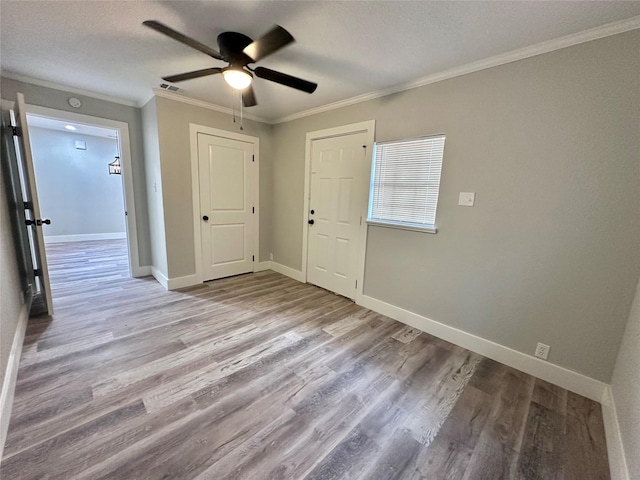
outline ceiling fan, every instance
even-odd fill
[[[167,82],[178,82],[215,74],[222,74],[226,82],[234,88],[242,91],[242,100],[245,107],[257,105],[257,101],[251,83],[254,76],[312,94],[317,89],[317,84],[277,71],[262,67],[250,68],[249,63],[254,63],[295,41],[292,35],[282,27],[276,26],[264,35],[255,41],[243,34],[235,32],[222,32],[217,38],[219,52],[157,21],[149,20],[143,22],[144,25],[210,56],[215,59],[227,62],[229,66],[223,67],[214,67],[170,76],[162,77]]]

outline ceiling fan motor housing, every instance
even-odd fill
[[[230,63],[231,67],[243,67],[255,61],[251,58],[243,53],[243,49],[254,41],[251,38],[243,34],[235,32],[224,32],[217,36],[217,41],[220,52],[226,61]]]

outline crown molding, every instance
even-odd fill
[[[505,53],[433,74],[388,88],[371,92],[313,108],[275,119],[268,119],[244,113],[245,118],[267,124],[278,124],[349,106],[464,75],[525,59],[583,43],[619,34],[640,28],[640,15],[607,24],[587,30]],[[15,74],[2,72],[2,77],[10,79],[120,104],[140,108],[148,102],[139,103],[51,82]],[[158,88],[153,88],[153,95],[230,115],[233,115],[233,110],[229,108],[177,94]]]
[[[127,100],[77,88],[48,81],[11,73],[2,72],[1,76],[5,78],[44,87],[93,98],[132,107],[139,107],[138,103],[133,101]]]
[[[152,89],[155,96],[161,97],[203,108],[215,111],[229,115],[233,115],[233,110],[227,107],[225,107],[201,100],[195,99],[161,89],[156,87]],[[273,122],[263,118],[249,114],[243,113],[243,117],[250,120],[268,124],[272,124]]]
[[[508,52],[430,75],[385,89],[371,92],[310,109],[275,119],[271,123],[276,124],[283,123],[313,115],[364,102],[460,76],[532,57],[576,45],[640,28],[640,15],[627,19],[611,23],[573,34]]]

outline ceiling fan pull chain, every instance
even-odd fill
[[[240,100],[240,130],[242,131],[244,130],[243,125],[243,102],[241,92],[239,96]]]
[[[234,89],[232,89],[232,105],[233,119],[233,123],[236,123],[236,112],[235,108],[236,100],[236,90]]]

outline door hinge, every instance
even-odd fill
[[[15,136],[20,136],[20,132],[18,127],[16,126],[12,126],[12,135]]]
[[[252,162],[255,162],[255,155],[252,155]]]
[[[252,207],[252,213],[256,214],[255,213],[255,207]]]
[[[52,224],[50,219],[41,220],[43,219],[38,219],[32,220],[28,219],[24,221],[27,226],[37,225],[36,226],[48,225]]]
[[[23,206],[25,210],[31,210],[33,209],[33,205],[32,202],[28,201],[27,202],[23,202]]]
[[[252,261],[255,262],[255,256],[252,256]]]
[[[35,276],[40,277],[42,277],[42,270],[40,269],[34,269],[33,271]]]
[[[357,290],[358,283],[357,279],[355,282],[355,287]]]

